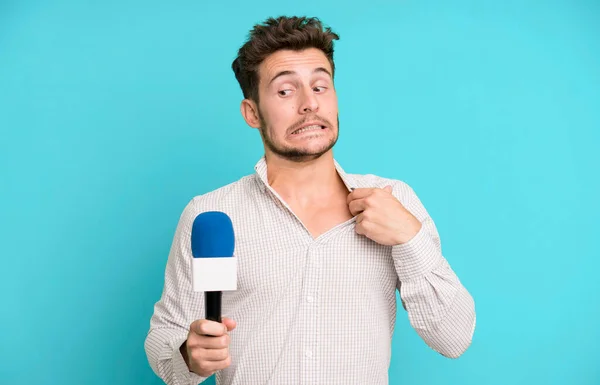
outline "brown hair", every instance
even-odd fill
[[[259,82],[258,67],[266,57],[279,50],[286,49],[299,51],[308,48],[316,48],[322,50],[328,59],[333,71],[335,71],[333,56],[334,52],[333,40],[339,40],[339,35],[331,31],[330,27],[324,28],[320,20],[315,17],[289,17],[281,16],[277,18],[269,18],[264,22],[253,27],[245,44],[239,49],[237,58],[232,62],[232,68],[245,98],[251,99],[258,103],[258,86]]]

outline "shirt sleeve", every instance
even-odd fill
[[[185,208],[179,220],[166,264],[163,291],[161,297],[154,307],[154,312],[150,321],[150,327],[144,345],[149,363],[154,373],[168,385],[196,385],[208,379],[189,371],[179,349],[187,338],[189,327],[193,321],[204,316],[204,295],[193,291],[191,277],[191,229],[196,212],[193,199]]]
[[[392,255],[399,281],[398,288],[403,306],[407,312],[411,325],[428,346],[446,357],[457,358],[465,352],[472,342],[476,320],[474,300],[442,254],[440,237],[433,221],[412,189],[403,183],[400,188],[405,190],[401,196],[402,203],[422,224],[420,231],[408,242],[392,247]]]

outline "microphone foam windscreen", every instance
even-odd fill
[[[191,247],[193,258],[207,258],[232,257],[235,245],[235,237],[232,222],[229,216],[222,212],[214,211],[210,211],[199,214],[193,222],[191,238]]]

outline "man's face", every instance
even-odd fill
[[[259,99],[258,114],[260,131],[267,151],[289,160],[300,161],[318,158],[332,148],[337,141],[339,128],[337,98],[331,75],[332,71],[329,61],[323,52],[317,49],[309,49],[302,51],[278,51],[263,61],[259,67]]]

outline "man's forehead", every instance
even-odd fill
[[[314,70],[321,67],[327,69],[331,74],[331,66],[326,56],[321,50],[315,49],[307,49],[301,51],[281,50],[274,53],[269,56],[261,63],[262,71],[267,77],[271,77],[282,71],[290,71],[294,72],[300,69],[310,71]]]

